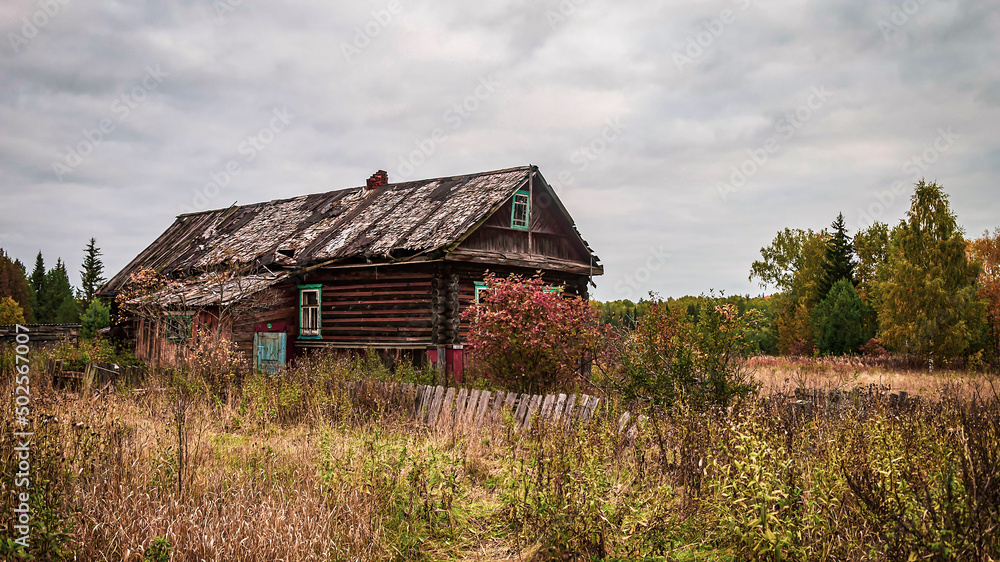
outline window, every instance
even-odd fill
[[[476,281],[475,284],[475,303],[481,303],[481,295],[482,293],[490,291],[491,289],[487,287],[485,283]]]
[[[528,191],[518,191],[513,195],[511,221],[511,227],[517,229],[528,230],[529,226],[530,198]]]
[[[300,337],[305,338],[319,339],[321,336],[320,314],[321,294],[321,285],[299,285],[300,293],[299,301],[300,317],[299,321],[300,327],[299,331]]]
[[[165,329],[165,336],[168,341],[179,343],[189,341],[191,337],[193,321],[193,314],[187,313],[180,313],[176,314],[169,314],[164,325]]]

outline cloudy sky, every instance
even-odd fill
[[[875,219],[895,223],[905,214],[914,181],[923,176],[944,186],[959,220],[971,236],[1000,225],[1000,5],[991,0],[832,0],[827,2],[530,0],[486,3],[405,0],[307,3],[234,0],[95,2],[5,0],[0,8],[0,245],[29,266],[40,249],[50,266],[62,256],[77,284],[83,246],[95,236],[111,275],[157,237],[179,213],[362,185],[377,168],[389,170],[390,181],[445,176],[535,163],[559,194],[607,269],[593,295],[599,299],[639,298],[651,290],[670,297],[721,289],[729,293],[761,293],[747,278],[750,264],[780,228],[825,228],[841,210],[853,231]]]

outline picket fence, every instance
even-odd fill
[[[584,422],[591,419],[601,402],[601,398],[583,394],[560,394],[532,395],[521,393],[401,383],[369,381],[355,381],[349,383],[347,388],[352,402],[358,402],[365,396],[376,396],[388,402],[397,404],[417,421],[434,427],[473,428],[504,419],[505,414],[509,412],[518,429],[529,429],[535,420],[546,420],[570,424],[578,420]]]

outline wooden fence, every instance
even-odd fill
[[[32,347],[41,347],[54,345],[64,340],[75,345],[79,337],[80,324],[31,324],[23,326],[28,330],[28,344]],[[15,325],[0,325],[0,343],[7,343],[14,344],[18,331]]]
[[[46,368],[46,374],[51,377],[54,388],[72,388],[77,390],[100,389],[112,384],[122,382],[126,385],[132,387],[141,385],[145,378],[145,369],[137,366],[120,367],[116,364],[101,362],[87,364],[83,372],[69,371],[63,370],[63,361],[49,358]]]
[[[501,420],[509,413],[518,428],[529,429],[533,420],[549,420],[569,424],[577,420],[584,421],[591,419],[601,400],[597,397],[587,395],[561,394],[534,395],[438,386],[417,385],[409,383],[387,383],[372,381],[355,381],[347,384],[352,402],[356,402],[364,396],[378,396],[391,403],[397,404],[419,422],[438,427],[452,427],[473,428]]]

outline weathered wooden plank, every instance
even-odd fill
[[[543,399],[541,395],[534,395],[530,397],[528,411],[525,420],[524,429],[530,429],[535,418],[537,418],[541,405],[542,399]]]
[[[436,424],[441,408],[445,393],[445,389],[441,386],[435,387],[434,395],[432,399],[431,406],[425,423],[432,425]]]
[[[492,421],[498,421],[502,419],[501,414],[502,408],[501,408],[506,399],[507,393],[503,391],[498,391],[495,395],[490,411]]]
[[[591,397],[587,404],[587,408],[581,412],[581,421],[585,422],[590,420],[598,406],[600,402],[600,397]]]
[[[483,391],[480,396],[479,405],[475,416],[474,423],[477,428],[484,423],[485,416],[490,404],[491,392],[489,391]]]
[[[581,419],[582,414],[586,409],[588,405],[588,401],[590,400],[590,395],[581,395],[577,406],[577,410],[572,420],[577,420]]]
[[[421,404],[420,408],[417,412],[417,417],[418,421],[425,422],[429,415],[429,412],[432,404],[435,387],[431,385],[423,385]]]
[[[504,402],[504,406],[508,409],[513,413],[516,405],[517,399],[517,394],[513,392],[508,394]]]
[[[471,426],[478,407],[478,402],[482,391],[474,389],[470,391],[465,413],[461,423],[464,426],[469,427]]]
[[[457,393],[454,413],[453,417],[455,425],[461,425],[464,417],[468,399],[468,391],[466,388],[462,388]]]
[[[553,412],[553,421],[558,422],[561,418],[566,401],[566,394],[559,394],[554,407]]]
[[[551,410],[556,396],[550,394],[544,397],[541,409],[540,416],[540,420],[548,420],[551,413]]]
[[[518,399],[518,404],[515,416],[515,420],[516,426],[520,428],[524,426],[528,411],[529,403],[531,397],[527,394],[521,394]]]
[[[412,413],[415,419],[417,417],[417,413],[420,412],[422,401],[422,397],[424,390],[424,385],[416,385],[414,391],[415,389],[415,394],[412,405]]]
[[[619,433],[623,432],[629,422],[631,416],[629,412],[624,412],[620,418],[618,424],[618,431]]]
[[[441,406],[441,410],[438,418],[436,422],[432,422],[432,425],[439,424],[446,424],[451,422],[454,411],[454,401],[456,390],[454,387],[449,387],[447,390]]]
[[[563,415],[563,418],[567,427],[571,424],[572,420],[573,412],[577,395],[576,394],[572,394],[568,396],[568,397]]]

